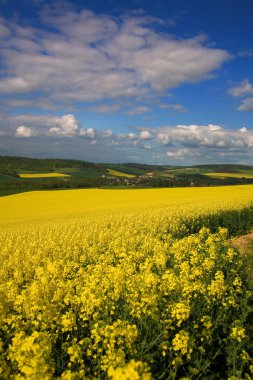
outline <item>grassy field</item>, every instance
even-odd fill
[[[104,166],[108,169],[109,169],[121,172],[125,174],[131,174],[136,176],[137,175],[142,175],[146,173],[146,170],[138,167],[133,166],[132,168],[130,165],[130,167],[125,164],[121,164],[120,163],[116,164],[104,164]]]
[[[61,168],[58,170],[62,173],[68,174],[69,175],[73,178],[75,179],[84,178],[91,178],[100,177],[105,174],[107,173],[106,170],[106,169],[98,171],[98,170],[91,168]]]
[[[3,183],[10,183],[10,182],[14,183],[18,181],[19,179],[18,177],[8,176],[10,175],[5,175],[1,173],[0,174],[0,184]]]
[[[0,198],[0,261],[0,379],[111,379],[115,380],[188,379],[222,379],[227,380],[252,379],[253,367],[252,293],[244,260],[228,238],[229,234],[244,234],[253,227],[253,185],[231,187],[118,190],[93,189],[27,192]]]

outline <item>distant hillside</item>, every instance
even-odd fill
[[[0,172],[2,173],[7,171],[8,172],[31,171],[42,172],[54,171],[60,168],[85,168],[94,169],[100,171],[104,170],[100,166],[86,161],[77,160],[61,159],[50,159],[52,158],[45,159],[41,159],[22,157],[0,156]]]
[[[0,173],[15,176],[19,173],[28,172],[34,172],[38,173],[51,172],[62,170],[64,173],[71,169],[72,169],[73,173],[78,170],[76,169],[93,171],[95,173],[99,176],[104,173],[107,173],[109,169],[117,171],[122,173],[135,175],[137,176],[144,175],[148,173],[152,173],[163,176],[167,174],[169,175],[196,174],[207,174],[208,172],[227,173],[243,173],[246,171],[253,171],[253,166],[234,164],[215,164],[205,165],[181,166],[160,165],[156,165],[137,163],[103,163],[97,164],[86,161],[69,159],[57,159],[51,158],[43,159],[22,157],[0,156]]]
[[[87,161],[67,159],[55,159],[51,158],[43,159],[20,157],[0,156],[0,196],[23,191],[47,189],[79,188],[94,187],[166,187],[211,186],[232,185],[253,183],[253,166],[245,165],[225,164],[182,166],[158,165],[154,165],[138,163],[103,163],[95,164]]]
[[[219,172],[227,172],[234,173],[232,172],[238,173],[238,171],[243,170],[253,170],[253,166],[236,164],[214,164],[212,165],[196,165],[192,167],[202,169],[204,169]]]

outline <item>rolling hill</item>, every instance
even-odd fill
[[[79,160],[50,158],[44,159],[22,157],[0,156],[0,194],[40,189],[75,188],[108,186],[112,187],[116,186],[155,187],[207,186],[213,186],[249,183],[253,183],[253,166],[232,164],[222,164],[183,166],[156,165],[137,163],[95,163]]]

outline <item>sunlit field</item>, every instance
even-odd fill
[[[43,222],[58,219],[68,222],[68,218],[75,219],[88,217],[95,217],[97,213],[106,218],[108,214],[118,216],[121,211],[124,215],[143,212],[148,214],[154,211],[168,220],[174,220],[176,215],[185,214],[190,215],[188,210],[192,209],[194,213],[204,213],[209,210],[218,210],[221,208],[233,208],[247,204],[253,200],[253,185],[246,186],[199,188],[150,189],[124,190],[91,189],[79,190],[45,191],[37,191],[18,194],[7,197],[0,198],[0,206],[1,212],[0,225],[4,225],[9,226],[13,224],[23,225],[27,223]]]
[[[107,170],[110,175],[124,177],[130,178],[134,178],[135,176],[136,175],[124,173],[116,170],[111,169],[107,169]]]
[[[229,244],[229,235],[244,233],[253,226],[253,186],[131,190],[105,190],[99,189],[29,192],[0,198],[0,240],[1,244],[0,291],[0,378],[7,379],[134,379],[227,379],[231,380],[252,379],[253,367],[252,293],[247,282],[247,270],[242,256]]]
[[[217,173],[219,172],[213,172],[205,173],[206,176],[217,178],[253,178],[253,174],[246,171],[244,172],[246,173],[240,172],[242,173],[229,173],[223,172]]]
[[[19,177],[22,178],[29,178],[33,179],[40,178],[49,178],[66,177],[70,177],[69,175],[55,172],[51,172],[49,173],[23,173],[19,174]]]

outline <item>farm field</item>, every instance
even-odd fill
[[[248,178],[253,178],[253,174],[252,171],[245,171],[243,172],[234,173],[218,172],[213,172],[203,173],[207,176],[217,178],[243,178],[241,177]]]
[[[39,159],[24,157],[0,156],[0,197],[9,194],[20,193],[35,190],[71,189],[90,188],[160,188],[197,187],[235,185],[244,185],[253,183],[253,166],[230,164],[223,164],[188,166],[151,165],[136,163],[95,163],[77,160],[59,159]]]
[[[225,379],[229,380],[252,379],[253,373],[252,290],[249,285],[247,270],[242,256],[229,242],[229,234],[241,234],[250,230],[253,225],[253,185],[231,187],[118,190],[95,189],[27,192],[0,198],[0,240],[1,244],[0,293],[0,377],[4,379],[144,379]]]
[[[52,178],[65,177],[69,177],[69,175],[67,174],[59,173],[55,172],[51,172],[49,173],[25,173],[19,174],[19,177],[22,178],[33,178],[31,179],[38,178]]]
[[[162,210],[167,219],[171,214],[173,220],[176,214],[189,214],[189,210],[193,209],[195,214],[201,212],[217,210],[221,208],[247,204],[253,200],[253,185],[204,188],[192,188],[154,189],[121,190],[95,189],[64,190],[58,191],[35,191],[18,194],[0,199],[1,216],[0,221],[0,226],[9,226],[13,224],[35,223],[37,220],[54,221],[55,219],[80,218],[88,216],[92,217],[97,213],[106,215],[108,214],[117,215],[122,211],[126,214],[131,214],[141,212],[151,213],[154,210]]]
[[[108,172],[110,175],[117,176],[130,178],[134,178],[136,176],[132,174],[127,174],[116,170],[110,169],[108,169]]]

